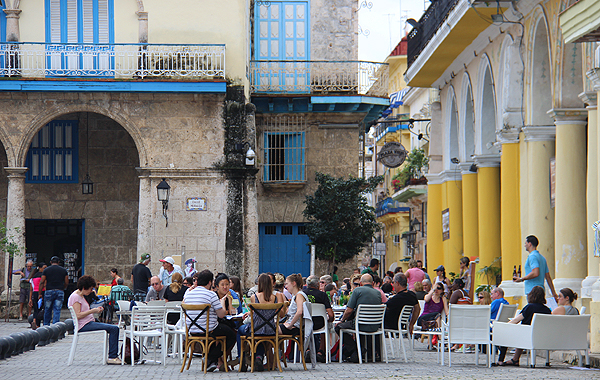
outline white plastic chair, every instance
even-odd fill
[[[165,348],[166,352],[166,356],[169,356],[169,348],[171,344],[169,337],[173,336],[172,347],[173,347],[172,352],[173,357],[178,355],[180,360],[183,360],[183,343],[185,339],[186,332],[184,322],[185,324],[185,318],[181,309],[181,301],[172,301],[166,303],[166,309],[164,321],[166,346]],[[175,312],[180,314],[179,321],[174,325],[168,323],[167,318],[168,315]]]
[[[582,306],[580,311],[580,315],[584,315],[586,311],[586,307],[584,306]]]
[[[79,332],[78,320],[74,308],[71,306],[69,306],[69,310],[74,324],[74,328],[73,339],[69,356],[67,366],[71,365],[73,361],[79,335],[86,334],[99,333],[103,333],[103,339],[102,364],[107,364],[108,348],[108,333],[104,330],[100,330],[83,332]]]
[[[326,363],[331,363],[331,354],[330,350],[331,348],[329,338],[329,334],[331,330],[331,325],[328,319],[329,317],[323,304],[312,303],[311,305],[312,318],[318,317],[322,317],[325,322],[324,326],[320,329],[316,330],[313,330],[313,335],[323,334],[325,338],[325,357]]]
[[[166,301],[164,300],[152,300],[148,302],[147,301],[146,306],[155,306],[153,307],[160,306],[164,306],[166,305]]]
[[[518,305],[513,305],[501,304],[495,319],[494,321],[501,322],[507,322],[511,319],[514,318],[518,307]]]
[[[367,305],[363,304],[358,306],[355,318],[355,325],[354,329],[340,329],[340,341],[339,348],[343,347],[343,333],[354,333],[357,337],[356,341],[358,351],[359,363],[362,364],[362,351],[360,341],[360,335],[372,336],[373,341],[372,348],[373,360],[375,357],[375,335],[381,335],[381,342],[384,350],[386,363],[388,363],[387,347],[385,343],[384,326],[384,316],[386,305]],[[375,332],[366,332],[359,329],[359,325],[365,325],[380,326]],[[339,358],[339,362],[342,363],[342,356],[340,353]]]
[[[490,305],[456,305],[452,304],[450,308],[447,327],[444,328],[447,332],[447,340],[448,346],[455,344],[466,344],[487,345],[486,358],[486,365],[491,368],[491,343],[489,319],[490,317]],[[479,364],[479,352],[476,348],[476,364]],[[449,365],[451,368],[451,350],[449,350]]]
[[[130,314],[130,301],[124,300],[117,300],[116,302],[119,307],[119,311],[115,313],[119,316],[118,327],[120,328],[124,328],[125,326],[125,321],[124,316],[129,316]]]
[[[398,329],[386,329],[384,330],[387,335],[387,337],[390,341],[390,345],[392,350],[392,357],[396,358],[394,350],[394,342],[396,335],[398,338],[398,352],[400,352],[400,346],[402,347],[402,351],[404,356],[405,362],[408,362],[405,348],[403,336],[405,333],[410,340],[409,324],[414,307],[409,305],[405,305],[402,310],[399,316],[398,323]]]
[[[131,365],[135,365],[134,354],[134,342],[136,337],[142,338],[157,338],[160,340],[163,365],[166,365],[166,353],[164,327],[165,312],[167,308],[163,307],[141,306],[137,306],[132,309],[131,323],[128,329],[124,329],[124,339],[126,340],[128,336],[132,339],[131,350]],[[124,357],[125,343],[122,346],[122,364],[125,364]],[[156,362],[156,344],[154,350],[154,362]],[[140,361],[143,355],[143,350],[140,350]]]

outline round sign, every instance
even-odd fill
[[[401,165],[405,160],[408,153],[401,143],[395,142],[386,143],[378,154],[377,157],[380,162],[387,167],[391,168],[395,168]]]

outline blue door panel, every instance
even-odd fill
[[[299,234],[299,226],[303,226],[303,224],[297,223],[276,223],[274,224],[259,224],[259,272],[283,273],[286,276],[293,273],[301,273],[304,277],[310,274],[310,252],[308,244],[309,242],[308,236]],[[292,227],[292,235],[284,235],[281,228],[285,226]],[[267,229],[273,230],[274,227],[275,234],[267,234]]]

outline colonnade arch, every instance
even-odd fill
[[[462,143],[461,162],[469,162],[473,160],[472,156],[475,154],[475,120],[473,99],[471,82],[468,73],[465,73],[463,79],[463,83],[461,87],[463,90],[461,120],[462,120],[461,127],[461,133],[460,138]]]
[[[480,97],[479,110],[478,114],[480,115],[478,129],[480,133],[477,140],[479,146],[477,150],[482,154],[495,154],[499,153],[498,147],[494,144],[496,140],[496,118],[497,114],[496,109],[496,101],[493,77],[491,69],[491,65],[488,57],[485,54],[480,65],[479,76],[480,79],[478,83]]]

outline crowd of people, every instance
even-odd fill
[[[226,349],[231,350],[237,342],[238,359],[228,362],[230,366],[241,365],[243,370],[253,363],[256,371],[263,371],[266,361],[272,363],[274,353],[260,344],[254,356],[244,355],[246,360],[240,363],[241,337],[250,334],[249,304],[281,304],[278,315],[280,320],[279,326],[264,324],[254,333],[269,335],[275,333],[274,329],[285,335],[298,335],[305,302],[323,304],[328,322],[334,322],[334,306],[346,307],[334,328],[338,336],[343,329],[353,328],[358,305],[386,305],[384,324],[386,329],[398,329],[398,320],[404,305],[413,306],[413,311],[407,327],[412,334],[415,324],[424,329],[440,327],[442,315],[449,313],[450,304],[473,304],[490,305],[490,320],[495,319],[502,304],[508,304],[501,287],[480,290],[477,294],[471,294],[470,260],[466,257],[459,259],[460,273],[450,281],[442,264],[435,269],[436,277],[432,280],[419,260],[410,260],[405,274],[400,267],[379,276],[379,261],[373,258],[367,267],[355,269],[353,275],[340,281],[335,266],[331,274],[304,278],[299,274],[292,274],[286,277],[279,273],[263,273],[256,277],[254,286],[243,294],[240,278],[222,273],[213,274],[209,269],[196,271],[193,260],[187,262],[184,272],[171,256],[161,259],[162,266],[158,274],[153,276],[148,267],[152,256],[144,253],[131,272],[132,288],[127,287],[116,268],[111,269],[112,286],[108,300],[130,299],[139,304],[157,300],[180,301],[186,304],[211,304],[208,323],[211,336],[225,336]],[[18,273],[28,280],[29,287],[22,286],[28,296],[20,307],[33,307],[34,320],[31,327],[58,322],[68,280],[66,270],[60,266],[58,257],[52,257],[50,268],[41,263],[34,267],[31,261]],[[510,323],[530,324],[535,313],[566,315],[578,315],[579,311],[572,305],[578,295],[566,287],[556,294],[550,280],[550,288],[559,305],[552,311],[546,306],[545,289],[536,284],[550,277],[544,259],[537,251],[538,240],[533,236],[528,236],[524,246],[530,254],[525,266],[526,276],[513,278],[515,282],[525,281],[528,303]],[[86,275],[79,278],[76,289],[68,298],[68,305],[73,307],[77,316],[80,331],[106,330],[109,335],[109,364],[121,364],[117,356],[119,330],[114,324],[98,322],[93,315],[103,312],[103,306],[93,305],[93,295],[98,285],[93,277]],[[352,336],[344,336],[344,347],[333,346],[331,353],[351,362],[357,361],[357,345]],[[215,343],[206,355],[208,371],[225,370],[221,355],[222,348]],[[507,349],[501,347],[497,366],[518,365],[522,351],[517,349],[511,359],[504,361]],[[324,362],[327,348],[318,334],[316,338],[316,361]],[[321,317],[314,317],[313,322],[315,330],[322,328],[326,321]],[[175,325],[179,320],[179,314],[169,314],[168,323]],[[201,314],[195,323],[201,326],[206,325],[207,314]],[[361,345],[365,355],[371,353],[370,340]],[[375,357],[370,360],[380,360],[379,344],[375,343]],[[201,332],[187,321],[192,335]],[[364,331],[374,331],[379,327],[366,325]],[[195,318],[199,312],[189,310],[188,317]],[[464,350],[475,350],[475,346],[467,346]],[[226,316],[237,316],[235,322]],[[451,350],[460,349],[460,345],[454,345]],[[418,300],[424,301],[422,311]]]

